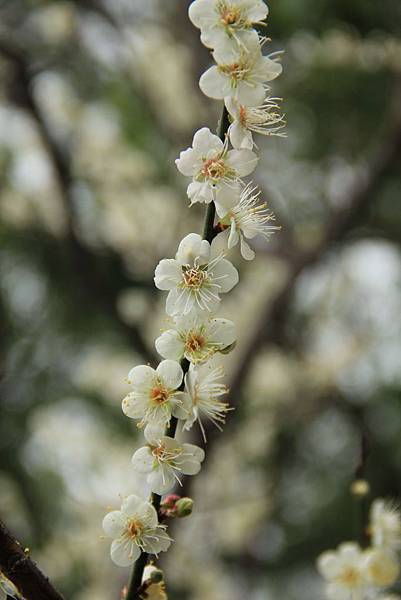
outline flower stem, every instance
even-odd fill
[[[128,591],[126,596],[126,600],[141,600],[141,585],[144,570],[149,560],[149,554],[143,552],[135,563],[128,587]],[[215,206],[213,201],[207,207],[204,224],[203,233],[203,239],[211,243],[217,233],[214,227],[215,213]],[[218,127],[217,134],[224,143],[229,125],[229,121],[228,112],[225,106],[224,106]],[[175,417],[172,417],[169,424],[166,429],[165,435],[171,437],[175,437],[178,421]],[[161,497],[153,492],[150,500],[157,512],[160,509]],[[185,376],[187,372],[190,364],[188,360],[184,358],[181,362],[181,366]],[[180,390],[184,390],[184,379],[183,381]]]
[[[203,239],[208,241],[210,244],[217,233],[214,228],[215,210],[215,206],[214,202],[208,203],[205,219],[203,233]],[[226,135],[228,130],[229,124],[229,117],[228,112],[225,106],[224,106],[218,127],[217,134],[224,143]]]

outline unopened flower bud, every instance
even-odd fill
[[[159,511],[161,515],[165,517],[176,517],[176,503],[182,498],[178,495],[174,494],[170,494],[165,497],[161,503]]]
[[[180,500],[180,496],[176,494],[168,494],[163,500],[161,504],[161,506],[168,508],[173,508],[178,500]]]
[[[370,490],[369,482],[364,479],[355,479],[351,485],[351,493],[353,496],[360,497],[364,497],[369,494]]]
[[[192,499],[188,497],[184,497],[182,498],[176,502],[176,515],[178,518],[182,518],[188,516],[192,513],[194,503]]]
[[[143,582],[148,581],[153,584],[155,584],[159,583],[163,581],[164,577],[163,571],[154,565],[150,564],[145,567],[142,580]]]

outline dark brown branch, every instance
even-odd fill
[[[26,600],[63,600],[63,598],[52,585],[49,580],[39,569],[36,565],[24,551],[20,544],[12,535],[1,520],[0,523],[0,569],[7,578],[11,580]]]

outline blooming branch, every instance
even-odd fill
[[[195,133],[191,147],[181,152],[176,164],[179,171],[191,180],[186,190],[190,203],[207,204],[203,234],[190,233],[183,238],[174,257],[162,259],[156,267],[154,281],[157,288],[167,292],[166,313],[172,320],[172,327],[161,334],[155,342],[156,350],[164,358],[155,370],[147,365],[135,366],[128,375],[128,383],[133,387],[122,403],[124,415],[139,420],[138,426],[143,427],[146,444],[134,453],[131,461],[136,471],[145,475],[152,494],[149,502],[132,495],[123,500],[121,508],[106,515],[103,522],[105,533],[112,538],[111,559],[121,567],[136,562],[125,598],[131,600],[148,597],[143,586],[143,574],[150,555],[167,550],[172,540],[167,534],[165,520],[172,516],[184,516],[192,511],[192,501],[188,499],[173,501],[160,499],[184,476],[198,474],[205,455],[204,450],[192,444],[182,443],[174,437],[198,422],[206,442],[204,420],[210,420],[220,431],[231,406],[223,398],[229,391],[223,382],[224,372],[222,364],[211,370],[208,363],[213,356],[231,351],[236,343],[235,323],[215,314],[222,302],[222,295],[230,292],[239,282],[239,272],[223,253],[216,253],[210,242],[229,229],[228,250],[240,243],[242,257],[250,261],[256,255],[246,241],[259,234],[267,239],[278,228],[270,223],[274,216],[260,200],[257,188],[243,179],[253,172],[259,162],[251,132],[271,135],[283,125],[277,104],[269,95],[268,82],[276,78],[282,69],[275,56],[263,56],[262,49],[268,39],[259,37],[253,25],[261,24],[267,15],[267,8],[262,0],[195,0],[189,7],[190,20],[201,30],[201,41],[212,49],[216,64],[200,77],[199,87],[208,97],[224,100],[223,111],[217,136],[205,126]],[[166,598],[164,586],[156,598]]]

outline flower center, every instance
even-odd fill
[[[235,63],[218,65],[218,70],[222,73],[229,76],[234,84],[235,83],[241,80],[245,79],[248,72],[248,68],[245,64],[238,62]]]
[[[174,462],[177,457],[182,453],[182,449],[178,447],[176,448],[168,449],[164,444],[160,443],[159,445],[152,448],[152,456],[154,457],[155,461],[152,468],[158,468],[162,463],[170,465],[174,468]]]
[[[208,276],[206,271],[195,267],[193,267],[184,269],[183,275],[184,285],[195,290],[199,290],[202,286],[206,280]]]
[[[128,521],[127,530],[129,535],[131,539],[135,539],[138,537],[140,537],[143,531],[143,526],[141,522],[137,520],[133,519]]]
[[[240,9],[237,7],[231,7],[229,8],[227,7],[221,11],[221,21],[224,26],[231,26],[235,24],[240,21],[241,13]]]
[[[349,567],[345,569],[344,570],[338,578],[341,583],[350,587],[353,587],[358,585],[360,581],[360,575],[357,569],[350,567]]]
[[[161,386],[157,386],[153,388],[152,389],[150,395],[153,402],[156,404],[160,405],[165,403],[169,398],[169,391],[165,388]]]
[[[206,178],[216,180],[221,179],[224,175],[227,169],[225,162],[223,159],[215,157],[204,161],[201,173],[202,176]]]
[[[163,459],[165,452],[165,447],[161,444],[158,446],[153,448],[152,453],[153,456],[158,460],[159,460]]]
[[[186,348],[191,352],[197,352],[206,346],[206,341],[204,337],[194,332],[190,332],[187,337],[186,344]]]

